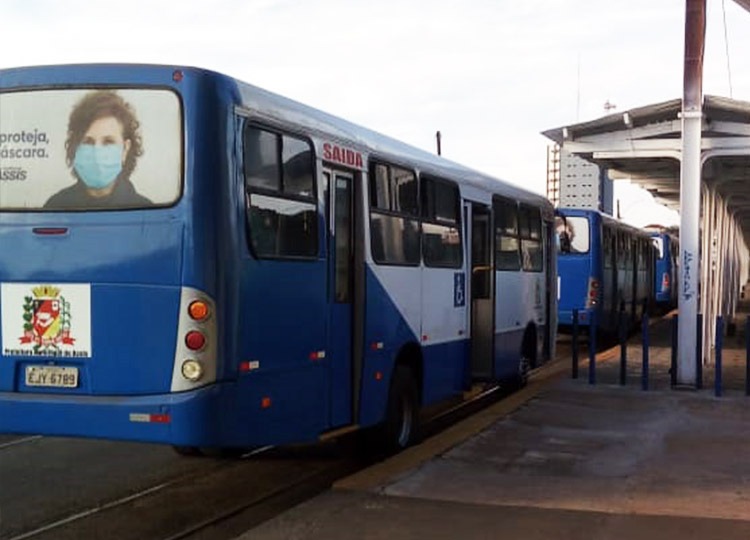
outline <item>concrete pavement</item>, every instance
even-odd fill
[[[580,379],[571,380],[569,364],[548,365],[533,375],[530,386],[399,455],[337,483],[331,490],[245,533],[240,539],[453,539],[515,538],[524,539],[727,539],[750,539],[750,444],[750,398],[744,396],[745,353],[742,333],[728,340],[724,355],[726,390],[721,398],[714,397],[712,372],[707,368],[703,391],[683,391],[669,389],[669,322],[663,319],[652,326],[650,391],[640,390],[640,338],[633,338],[628,349],[628,385],[618,385],[620,349],[601,353],[597,359],[597,385],[587,384],[587,355],[581,355]]]

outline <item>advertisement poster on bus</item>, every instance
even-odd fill
[[[181,192],[182,145],[180,100],[172,91],[158,89],[51,89],[0,93],[0,209],[47,211],[120,209],[170,205],[177,200]]]

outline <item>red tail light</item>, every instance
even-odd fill
[[[600,286],[599,282],[596,278],[590,277],[589,280],[589,284],[587,294],[586,307],[590,308],[596,305],[598,301],[599,290]]]
[[[185,343],[187,347],[191,350],[196,351],[201,349],[205,346],[206,340],[205,336],[201,332],[197,331],[191,331],[186,334],[185,339]]]
[[[670,289],[670,277],[668,273],[664,273],[662,279],[662,283],[661,288],[664,293]]]

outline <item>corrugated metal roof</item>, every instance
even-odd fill
[[[579,144],[588,149],[580,156],[590,160],[597,153],[596,162],[648,190],[659,203],[678,210],[680,202],[680,161],[669,149],[670,145],[664,141],[676,141],[678,154],[681,123],[677,121],[682,108],[682,99],[675,99],[609,115],[590,121],[547,130],[542,134],[564,147],[574,147]],[[703,138],[715,140],[717,145],[728,144],[723,150],[721,146],[713,147],[715,154],[711,156],[703,170],[703,181],[710,184],[723,197],[731,197],[733,208],[743,210],[738,216],[746,238],[750,238],[750,138],[743,126],[750,126],[750,102],[709,95],[703,97]],[[652,135],[648,129],[639,133],[629,131],[633,128],[662,124]],[[658,143],[649,149],[641,151],[634,148],[640,143]],[[632,143],[633,153],[623,150],[623,142]],[[661,139],[664,145],[660,146],[656,139]]]
[[[682,107],[682,99],[674,99],[668,101],[631,109],[626,111],[608,115],[591,121],[559,127],[545,131],[541,133],[558,144],[562,144],[567,139],[600,134],[625,129],[629,127],[638,127],[655,123],[677,119]],[[715,120],[745,122],[750,123],[750,102],[736,100],[723,97],[706,95],[703,101],[703,114],[709,120]],[[629,118],[630,125],[625,124],[626,114]],[[563,132],[566,128],[568,133],[566,138]]]

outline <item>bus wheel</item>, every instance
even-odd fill
[[[392,379],[389,394],[385,422],[382,428],[384,450],[389,453],[396,453],[415,443],[418,437],[419,412],[417,382],[414,378],[410,369],[405,366],[397,366]]]
[[[521,356],[519,363],[518,382],[518,388],[523,388],[528,384],[529,374],[531,367],[531,361],[526,354]]]
[[[510,392],[514,392],[526,386],[528,382],[529,374],[531,367],[531,362],[528,356],[524,354],[522,354],[519,359],[517,372],[501,380],[501,385],[505,387]]]

